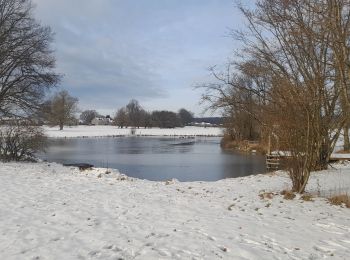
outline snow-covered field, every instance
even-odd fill
[[[122,128],[122,129],[115,126],[83,126],[65,127],[62,131],[58,130],[58,127],[52,127],[44,126],[45,133],[50,137],[64,137],[68,138],[71,137],[92,137],[115,136],[127,136],[131,134],[131,129]],[[151,128],[143,129],[145,128],[136,129],[135,135],[142,136],[223,136],[223,128],[213,127],[183,127],[185,128],[163,129],[155,128]]]
[[[299,199],[285,200],[278,192],[291,186],[288,177],[282,173],[223,180],[216,182],[203,182],[181,183],[176,181],[164,182],[154,182],[128,178],[116,172],[105,175],[105,169],[95,169],[83,172],[56,164],[40,163],[0,163],[0,259],[328,259],[350,259],[350,209],[329,205],[325,199],[317,198],[311,203]],[[350,188],[350,167],[345,165],[326,171],[313,174],[307,190],[322,194]],[[261,199],[258,194],[265,191],[277,193],[270,199]]]

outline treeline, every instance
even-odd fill
[[[86,110],[80,113],[79,119],[75,116],[78,112],[78,99],[70,95],[67,91],[64,90],[57,93],[43,103],[41,107],[38,111],[37,118],[43,123],[48,124],[53,126],[58,125],[61,131],[65,125],[76,125],[80,124],[89,125],[93,124],[108,125],[113,124],[122,128],[127,127],[137,127],[150,128],[152,127],[167,128],[183,127],[190,124],[194,121],[193,113],[183,108],[178,111],[178,113],[164,110],[148,112],[142,108],[137,100],[133,99],[124,107],[118,109],[113,118],[108,115],[104,116],[100,115],[96,110]]]
[[[115,115],[114,120],[114,124],[122,128],[127,126],[140,128],[139,127],[149,128],[153,127],[168,128],[181,127],[185,126],[189,124],[193,121],[193,114],[187,110],[182,108],[177,113],[170,111],[162,110],[164,111],[156,111],[148,112],[144,110],[141,106],[138,101],[133,99],[126,106],[119,109],[118,110]]]
[[[211,109],[223,108],[225,112],[227,133],[233,140],[258,140],[276,150],[288,150],[291,156],[286,166],[292,180],[294,191],[304,192],[311,171],[326,168],[339,136],[343,131],[344,137],[344,150],[349,151],[350,95],[350,1],[307,0],[295,1],[259,0],[254,9],[238,6],[247,22],[246,30],[233,32],[235,39],[242,43],[242,48],[235,54],[233,62],[222,72],[212,69],[215,82],[204,85],[205,91],[203,99],[209,102]]]

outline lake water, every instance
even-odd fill
[[[144,179],[161,181],[175,178],[181,181],[214,181],[226,178],[237,177],[266,172],[265,157],[258,155],[245,155],[233,152],[223,151],[220,147],[220,138],[204,138],[189,139],[149,137],[129,137],[111,138],[107,137],[105,138],[82,138],[60,139],[50,139],[48,147],[45,154],[41,154],[38,156],[50,162],[69,163],[88,163],[92,164],[96,167],[114,168],[129,176]]]

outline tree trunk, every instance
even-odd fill
[[[347,122],[343,129],[344,133],[344,148],[343,146],[344,151],[349,151],[350,149],[349,131],[349,125]]]
[[[303,181],[300,186],[298,192],[299,193],[301,194],[305,192],[305,189],[308,182],[310,176],[310,172],[308,170],[308,172],[304,174],[303,179]]]
[[[327,169],[329,161],[330,156],[332,152],[329,150],[331,149],[329,144],[327,143],[323,143],[320,148],[319,155],[318,159],[315,165],[315,168],[311,170],[320,171],[318,170],[323,170]]]
[[[60,129],[58,130],[63,130],[63,123],[60,123],[59,126]]]

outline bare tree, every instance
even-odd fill
[[[65,124],[69,124],[75,121],[76,121],[75,114],[77,111],[77,107],[78,99],[69,95],[68,91],[63,90],[54,95],[52,99],[50,101],[50,110],[48,114],[47,115],[47,120],[49,121],[51,125],[59,125],[59,129],[62,130]]]
[[[125,108],[122,108],[118,110],[114,118],[114,121],[116,125],[120,127],[120,128],[127,127],[128,121],[129,123],[128,115]]]
[[[177,114],[173,112],[169,111],[153,111],[152,114],[152,121],[154,126],[162,128],[173,128],[181,126],[180,120]]]
[[[55,60],[50,47],[52,40],[52,33],[49,27],[45,27],[41,25],[33,18],[32,11],[32,5],[30,0],[1,0],[0,3],[0,101],[0,114],[10,116],[16,114],[24,115],[24,112],[31,113],[39,108],[41,102],[47,89],[55,85],[58,81],[59,77],[53,70],[55,66]]]
[[[268,74],[259,64],[258,60],[254,60],[233,64],[228,64],[225,72],[218,73],[215,69],[215,67],[211,68],[211,72],[214,76],[215,82],[198,86],[204,87],[205,91],[202,97],[203,101],[209,104],[208,109],[216,110],[221,109],[225,119],[224,124],[226,128],[226,133],[236,142],[240,142],[246,140],[259,140],[261,136],[263,127],[267,125],[263,118],[264,112],[264,107],[267,102]]]
[[[140,118],[141,126],[143,126],[145,128],[152,127],[153,121],[152,123],[152,118],[151,113],[148,112],[143,109],[141,109],[140,114]]]
[[[129,124],[130,126],[135,127],[140,127],[141,125],[142,108],[137,100],[133,99],[126,105],[126,113],[128,114]]]
[[[325,16],[331,16],[329,3],[338,1],[293,1],[261,0],[256,2],[256,7],[253,11],[240,6],[240,9],[248,22],[247,32],[235,32],[235,37],[242,42],[244,47],[236,56],[235,69],[239,72],[232,73],[229,68],[226,73],[219,74],[213,73],[217,82],[205,86],[207,91],[204,95],[203,99],[210,102],[212,108],[225,108],[235,112],[245,110],[255,119],[259,122],[262,130],[276,136],[286,149],[290,151],[292,156],[288,167],[295,191],[304,192],[311,170],[325,168],[337,139],[347,119],[346,111],[340,109],[339,96],[346,88],[339,83],[339,70],[334,65],[334,44],[332,40],[334,33],[329,21]],[[241,98],[239,93],[253,95],[255,98]],[[346,95],[343,95],[344,104],[347,104]],[[337,48],[347,48],[344,43]]]
[[[183,108],[179,110],[178,114],[180,119],[183,126],[185,126],[192,122],[193,120],[193,113]]]
[[[350,2],[345,0],[334,0],[332,1],[327,1],[323,4],[327,7],[325,12],[320,13],[329,27],[330,33],[330,39],[332,51],[332,65],[334,68],[334,74],[336,82],[340,90],[340,102],[345,119],[345,122],[343,130],[344,138],[344,150],[349,152],[350,148],[349,132],[350,124]]]
[[[87,125],[91,124],[91,121],[99,115],[97,111],[93,110],[87,110],[83,111],[80,115],[80,120],[84,123],[82,124],[87,124]]]
[[[283,104],[282,100],[293,96],[293,106],[299,106],[303,114],[308,116],[298,124],[304,124],[304,134],[309,136],[308,142],[304,142],[304,149],[300,153],[304,154],[309,151],[317,153],[312,158],[318,160],[315,167],[322,168],[326,166],[336,141],[345,122],[344,112],[338,110],[339,94],[341,90],[334,77],[333,56],[332,44],[330,40],[332,32],[328,22],[321,13],[329,13],[328,1],[269,1],[258,1],[257,9],[254,13],[241,8],[250,23],[249,31],[252,36],[244,37],[248,41],[252,39],[256,42],[248,44],[247,52],[262,61],[272,73],[271,78],[275,89],[274,94],[278,93],[279,98],[274,104]],[[314,164],[313,160],[302,156],[306,170]],[[265,27],[267,28],[271,36],[267,36]],[[282,88],[281,83],[290,88]],[[305,183],[301,187],[301,191],[305,187]],[[308,177],[304,177],[306,183]],[[304,101],[307,96],[308,100]]]

